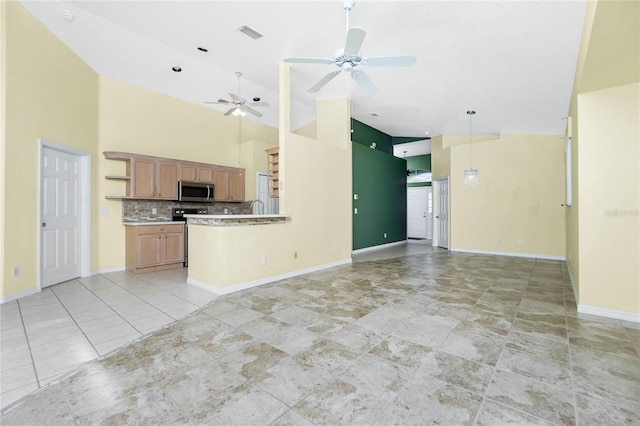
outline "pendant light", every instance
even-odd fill
[[[466,112],[469,116],[469,147],[470,161],[470,165],[469,169],[464,170],[464,184],[467,186],[477,186],[479,183],[479,172],[477,169],[473,169],[472,160],[472,117],[477,112],[470,110]]]

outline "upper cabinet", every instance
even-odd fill
[[[245,169],[225,168],[216,168],[214,171],[214,201],[237,202],[245,201]]]
[[[178,180],[199,181],[209,183],[214,183],[214,195],[216,201],[235,202],[245,201],[245,169],[219,166],[204,163],[188,162],[171,159],[129,153],[108,151],[104,153],[106,159],[126,161],[126,174],[122,176],[106,176],[107,179],[122,180],[126,182],[126,194],[122,196],[107,196],[107,198],[123,199],[121,198],[176,200],[178,196]]]
[[[207,165],[201,165],[193,163],[182,163],[182,161],[179,165],[179,180],[198,181],[205,182],[209,183],[214,182],[214,167]]]

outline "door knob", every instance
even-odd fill
[[[42,222],[42,227],[46,227],[46,222]]]

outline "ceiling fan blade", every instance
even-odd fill
[[[312,86],[307,91],[313,93],[317,92],[323,87],[332,79],[336,77],[341,71],[342,70],[335,70],[337,71],[333,71],[326,75]]]
[[[284,61],[282,62],[291,63],[314,63],[327,64],[331,64],[335,63],[335,61],[331,59],[311,58],[287,58],[282,60]]]
[[[226,112],[224,115],[224,116],[228,116],[232,114],[232,112],[237,108],[233,107],[231,108],[227,111]]]
[[[416,58],[412,56],[395,56],[391,57],[376,57],[364,58],[363,63],[368,66],[373,67],[389,66],[393,67],[412,66],[416,64]]]
[[[256,107],[268,107],[270,106],[269,103],[265,102],[249,102],[248,105]]]
[[[220,99],[217,101],[206,101],[203,103],[208,104],[225,104],[223,105],[229,104],[229,101],[223,100],[224,99]]]
[[[232,98],[234,102],[242,104],[246,103],[246,99],[243,98],[238,96],[239,95],[232,94],[234,93],[229,93],[230,97]]]
[[[372,94],[378,90],[375,86],[364,72],[359,70],[357,70],[352,72],[352,77],[367,93]]]
[[[344,56],[357,56],[363,43],[366,33],[363,29],[359,28],[350,28],[348,32],[344,50]]]
[[[262,117],[263,114],[247,106],[246,106],[242,109],[257,117]]]

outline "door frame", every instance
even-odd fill
[[[438,196],[439,194],[440,186],[443,182],[447,182],[449,185],[449,176],[432,180],[432,187],[433,214],[432,227],[432,247],[439,247],[439,238],[438,227],[436,217],[439,207],[439,200]],[[449,187],[449,195],[447,198],[449,216],[448,219],[447,236],[448,246],[447,250],[450,250],[450,237],[451,233],[450,228],[451,228],[450,213],[450,184]]]
[[[78,193],[79,207],[78,205],[80,239],[78,248],[79,256],[80,277],[91,276],[91,159],[90,153],[43,139],[38,139],[39,160],[38,169],[38,212],[37,216],[38,220],[36,224],[38,231],[38,236],[37,249],[38,253],[37,266],[37,275],[38,291],[42,291],[43,287],[43,275],[42,268],[43,260],[42,227],[41,225],[43,221],[42,212],[42,201],[43,191],[42,186],[44,159],[44,147],[57,151],[76,156],[80,168],[78,174]]]

